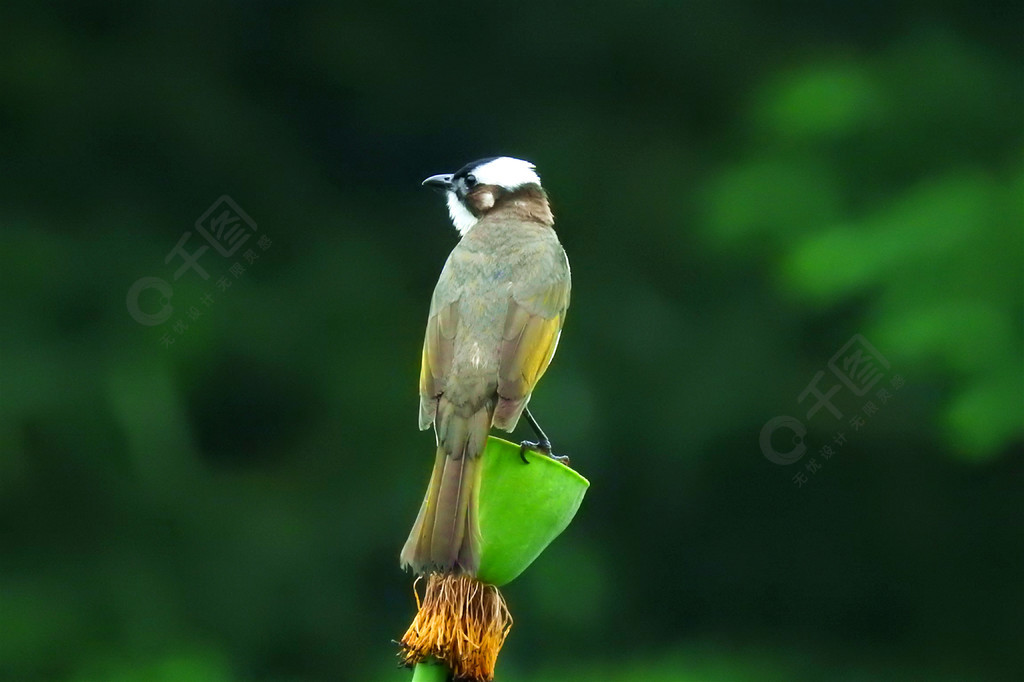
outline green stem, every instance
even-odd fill
[[[448,670],[444,665],[434,661],[430,661],[417,664],[414,669],[412,682],[447,682],[448,678]]]

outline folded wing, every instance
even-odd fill
[[[499,364],[498,390],[499,400],[493,424],[508,431],[514,428],[534,388],[553,358],[569,303],[570,285],[567,271],[565,276],[523,295],[510,297],[503,335]]]

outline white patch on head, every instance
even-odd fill
[[[540,179],[530,162],[510,157],[500,157],[475,167],[470,171],[476,180],[476,185],[495,185],[511,191],[528,184],[540,185]],[[449,213],[453,223],[461,236],[465,236],[477,223],[479,219],[461,202],[455,190],[449,190],[446,196]],[[486,210],[493,207],[495,198],[493,194],[480,196],[480,208]]]
[[[462,237],[465,236],[478,220],[462,203],[453,191],[448,191],[446,197],[450,216],[454,225]]]
[[[471,172],[476,178],[479,184],[487,184],[500,186],[508,190],[512,190],[527,184],[541,185],[540,179],[535,170],[535,166],[530,162],[510,157],[500,157],[474,168]]]

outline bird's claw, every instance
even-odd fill
[[[541,448],[541,443],[533,441],[524,440],[520,444],[520,449],[519,454],[524,464],[530,464],[525,454],[528,449],[533,450],[537,450],[543,452]]]
[[[526,450],[532,450],[540,453],[554,460],[563,464],[568,465],[569,461],[569,457],[564,455],[556,455],[552,453],[550,441],[545,440],[539,441],[522,441],[520,445],[520,456],[524,463],[529,463],[525,455]]]

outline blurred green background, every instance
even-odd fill
[[[396,562],[433,464],[433,436],[416,429],[418,357],[431,289],[456,236],[441,201],[418,182],[484,156],[506,154],[534,160],[549,190],[574,276],[573,301],[558,356],[531,404],[556,445],[593,484],[574,525],[505,593],[517,622],[499,663],[499,680],[1016,680],[1024,638],[1024,322],[1024,12],[1019,2],[769,3],[733,0],[692,3],[54,3],[4,2],[0,19],[0,680],[69,682],[404,681],[393,647],[415,612],[411,581]],[[209,280],[172,253],[184,235],[190,254],[206,244],[194,223],[226,194],[257,224],[257,234],[229,258],[209,247],[198,260]],[[829,360],[858,333],[890,364],[877,385],[860,397],[828,368]],[[128,288],[145,276],[173,287],[171,318],[147,327],[128,314]],[[769,462],[758,438],[774,416],[799,419],[807,452],[791,465]],[[801,395],[819,372],[840,418]],[[770,433],[767,450],[792,451],[792,431]],[[152,287],[136,303],[152,315],[164,305]]]

